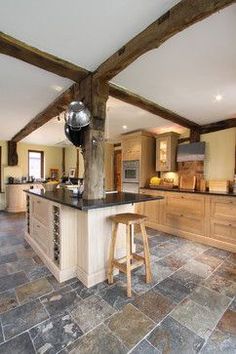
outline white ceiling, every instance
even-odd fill
[[[61,93],[54,90],[54,85],[59,86],[64,90],[72,84],[72,81],[60,77],[10,57],[4,55],[0,55],[0,136],[0,140],[9,140],[32,119],[35,115],[41,111],[57,97]]]
[[[153,101],[183,116],[200,124],[205,124],[228,118],[236,117],[236,5],[231,6],[183,31],[166,42],[159,48],[148,53],[137,60],[118,75],[113,82]],[[221,102],[216,102],[215,97],[218,93],[224,97]]]
[[[97,66],[110,56],[123,45],[178,2],[180,0],[86,0],[39,0],[0,0],[0,15],[1,31],[6,33],[42,50],[58,56],[90,70],[95,70]]]
[[[107,115],[105,133],[106,140],[110,142],[116,142],[120,141],[120,134],[136,130],[143,129],[150,131],[157,134],[168,131],[175,131],[181,133],[183,133],[186,129],[161,118],[136,107],[110,97],[107,103]],[[38,144],[53,145],[66,146],[69,142],[65,139],[64,130],[64,124],[63,115],[62,113],[60,122],[56,117],[43,126],[22,140],[22,142],[32,144]],[[122,129],[123,125],[127,125],[127,129]]]
[[[236,47],[235,43],[236,23],[236,4],[184,31],[172,38],[159,48],[141,57],[113,80],[117,84],[148,98],[180,114],[201,124],[236,116]],[[1,30],[38,48],[67,59],[88,69],[93,70],[105,59],[169,8],[178,2],[177,0],[108,0],[92,1],[72,0],[68,1],[60,0],[22,0],[18,2],[14,0],[0,0],[0,16]],[[0,140],[10,139],[33,118],[60,94],[52,87],[59,86],[64,90],[71,85],[71,81],[12,58],[0,54]],[[173,129],[172,124],[139,109],[110,98],[109,103],[107,136],[115,140],[122,130],[122,125],[127,125],[129,130],[142,128],[151,129]],[[63,129],[52,121],[25,139],[25,141],[53,145],[64,140]],[[223,95],[223,101],[216,103],[213,97],[219,93]]]

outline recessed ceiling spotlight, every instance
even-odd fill
[[[127,125],[123,125],[122,127],[125,131],[127,129]]]
[[[215,97],[215,100],[218,102],[222,100],[223,96],[221,94],[217,94]]]
[[[52,85],[51,88],[56,91],[59,92],[60,92],[64,89],[60,86],[58,85]]]

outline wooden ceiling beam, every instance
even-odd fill
[[[188,27],[206,18],[224,8],[236,2],[236,0],[182,0],[144,30],[132,39],[100,65],[94,73],[96,78],[109,81],[142,55],[151,50],[157,48],[167,40]]]
[[[73,99],[74,95],[75,85],[77,84],[73,84],[69,89],[64,92],[58,97],[41,112],[34,117],[30,122],[26,124],[26,126],[19,131],[11,140],[11,141],[15,142],[19,142],[34,131],[42,126],[51,120],[51,119],[60,114]]]
[[[0,53],[10,56],[23,61],[57,75],[63,77],[70,79],[76,82],[79,82],[87,76],[90,72],[85,69],[71,63],[67,61],[50,54],[42,51],[12,37],[0,31]]]
[[[201,134],[205,134],[218,131],[236,127],[236,118],[232,118],[230,119],[222,120],[217,122],[204,125],[201,126],[200,132]]]
[[[115,98],[140,108],[151,113],[170,121],[174,123],[189,129],[196,129],[194,130],[201,129],[199,125],[181,116],[176,113],[161,106],[128,90],[124,89],[113,84],[109,84],[109,95]]]

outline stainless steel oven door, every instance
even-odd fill
[[[137,160],[132,160],[130,161],[123,161],[123,171],[122,182],[125,183],[138,183],[139,181],[139,161]]]

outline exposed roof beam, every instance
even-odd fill
[[[41,112],[34,117],[31,121],[14,136],[11,140],[15,142],[19,142],[34,131],[42,126],[52,119],[54,117],[60,114],[66,108],[73,98],[74,94],[74,86],[77,84],[73,84],[69,89],[64,92],[58,97],[49,105]]]
[[[158,48],[162,44],[170,38],[190,26],[206,18],[220,10],[236,2],[236,0],[182,0],[175,6],[131,40],[110,57],[101,64],[94,73],[96,78],[109,81],[139,57],[150,50]]]
[[[174,123],[190,129],[195,128],[199,129],[201,127],[197,124],[181,116],[176,113],[169,110],[149,100],[127,90],[117,86],[113,84],[109,84],[109,94],[113,97],[132,105],[136,106],[151,113],[159,116]]]
[[[33,47],[6,34],[0,31],[0,53],[16,58],[38,67],[47,71],[51,72],[60,76],[68,78],[76,82],[78,82],[85,78],[89,73],[89,71],[71,63],[67,61]]]
[[[228,119],[220,121],[217,122],[204,125],[201,126],[200,133],[203,134],[204,134],[217,131],[231,128],[236,127],[236,118],[230,118],[232,119]]]

